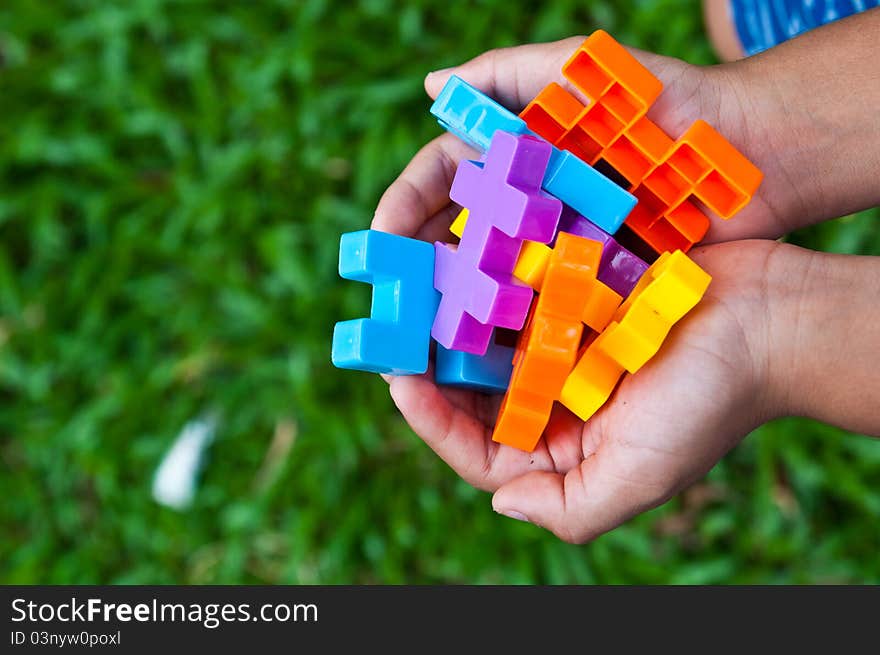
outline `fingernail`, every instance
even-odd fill
[[[435,76],[438,76],[452,70],[452,67],[449,67],[441,69],[429,72],[426,77],[431,78]]]
[[[507,517],[517,520],[525,522],[531,522],[529,518],[521,512],[514,510],[497,510],[495,511]]]

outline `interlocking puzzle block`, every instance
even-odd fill
[[[609,234],[572,209],[564,206],[559,223],[559,230],[597,241],[603,244],[602,257],[600,262],[598,280],[623,297],[627,297],[648,268],[648,264],[622,246]],[[540,292],[545,270],[553,248],[543,244],[525,240],[513,272],[514,276]],[[454,220],[449,229],[455,235],[460,237],[467,222],[468,213],[464,208]]]
[[[634,209],[637,203],[637,198],[622,189],[587,163],[571,153],[554,147],[553,153],[543,185],[546,190],[611,234],[615,233]]]
[[[611,233],[615,232],[636,204],[636,198],[586,163],[568,153],[554,147],[542,183],[544,189]],[[482,152],[487,150],[495,132],[500,130],[520,135],[527,134],[539,137],[526,126],[525,121],[457,76],[451,76],[429,111],[437,118],[441,126]]]
[[[553,405],[574,365],[584,328],[582,319],[589,311],[592,290],[596,288],[596,278],[602,247],[600,243],[562,232],[558,238],[548,263],[542,290],[532,310],[528,324],[518,342],[514,362],[514,371],[497,419],[492,439],[527,451],[534,449],[548,421]]]
[[[547,266],[553,249],[545,244],[529,241],[525,241],[513,272],[515,277],[539,292],[542,287]]]
[[[514,277],[536,290],[540,290],[549,257],[552,249],[545,244],[526,240],[523,244],[513,272]],[[461,239],[469,214],[467,209],[462,209],[449,227],[451,233]],[[564,216],[567,208],[563,207],[562,215]]]
[[[495,132],[499,130],[518,135],[531,133],[524,120],[472,86],[454,74],[449,79],[432,105],[430,110],[441,126],[481,152],[488,150]]]
[[[560,396],[560,401],[585,422],[607,401],[624,371],[635,373],[657,353],[672,327],[698,303],[712,278],[680,250],[673,253],[664,253],[648,270],[627,299],[616,312],[613,322],[593,341],[585,348],[573,370],[564,383]]]
[[[461,238],[469,215],[469,209],[463,208],[455,218],[450,226],[450,232],[459,238]]]
[[[338,273],[343,278],[371,284],[373,288],[370,318],[358,319],[337,323],[334,329],[331,360],[336,367],[397,375],[420,374],[427,370],[431,327],[441,298],[433,286],[434,268],[434,246],[428,243],[374,230],[364,230],[341,235]]]
[[[550,144],[537,138],[497,131],[484,162],[464,160],[459,165],[450,192],[450,199],[468,208],[469,216],[457,249],[442,243],[435,244],[434,286],[443,294],[431,333],[434,339],[446,348],[481,355],[485,353],[494,327],[520,329],[524,323],[533,295],[532,289],[517,280],[511,275],[524,239],[548,243],[554,237],[562,205],[560,201],[542,191],[540,185],[551,151]]]
[[[436,384],[464,388],[491,394],[503,393],[507,389],[513,368],[514,348],[490,342],[486,354],[482,356],[449,349],[437,345],[434,375]]]
[[[691,200],[695,197],[724,219],[730,218],[747,204],[761,183],[762,173],[723,137],[704,121],[698,120],[675,142],[645,115],[662,90],[662,84],[643,66],[606,32],[599,30],[588,37],[562,68],[564,76],[589,99],[587,106],[558,84],[549,84],[521,113],[529,128],[560,148],[569,151],[593,166],[602,160],[626,178],[638,202],[625,223],[657,252],[687,250],[704,236],[710,222]]]

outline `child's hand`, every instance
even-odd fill
[[[413,430],[471,485],[494,492],[493,505],[496,511],[546,527],[568,542],[583,542],[613,528],[638,513],[659,505],[705,473],[750,430],[779,413],[781,404],[770,376],[768,298],[764,275],[770,260],[796,249],[766,241],[746,241],[695,249],[692,256],[714,278],[703,300],[672,332],[658,355],[634,376],[626,376],[613,398],[586,424],[558,407],[536,450],[529,454],[490,440],[500,397],[436,387],[431,372],[421,377],[398,377],[391,380],[391,395]]]

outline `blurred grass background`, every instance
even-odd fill
[[[423,74],[495,47],[607,29],[624,42],[702,63],[713,62],[695,0],[436,3],[371,0],[343,4],[317,0],[259,3],[83,0],[53,3],[7,0],[0,7],[0,538],[0,581],[8,583],[779,583],[880,581],[880,444],[804,420],[781,420],[761,429],[683,496],[584,547],[569,546],[536,528],[493,515],[488,496],[463,484],[406,428],[379,377],[333,369],[328,360],[333,322],[367,314],[369,290],[336,278],[338,234],[367,226],[379,195],[422,143],[439,133],[422,90]],[[220,421],[192,507],[182,513],[156,505],[149,491],[156,466],[186,423],[209,413]],[[792,238],[803,245],[842,252],[880,254],[877,211],[839,220]]]

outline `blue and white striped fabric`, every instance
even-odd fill
[[[731,0],[732,13],[738,35],[747,55],[752,55],[770,48],[809,30],[845,17],[879,6],[880,0]]]

